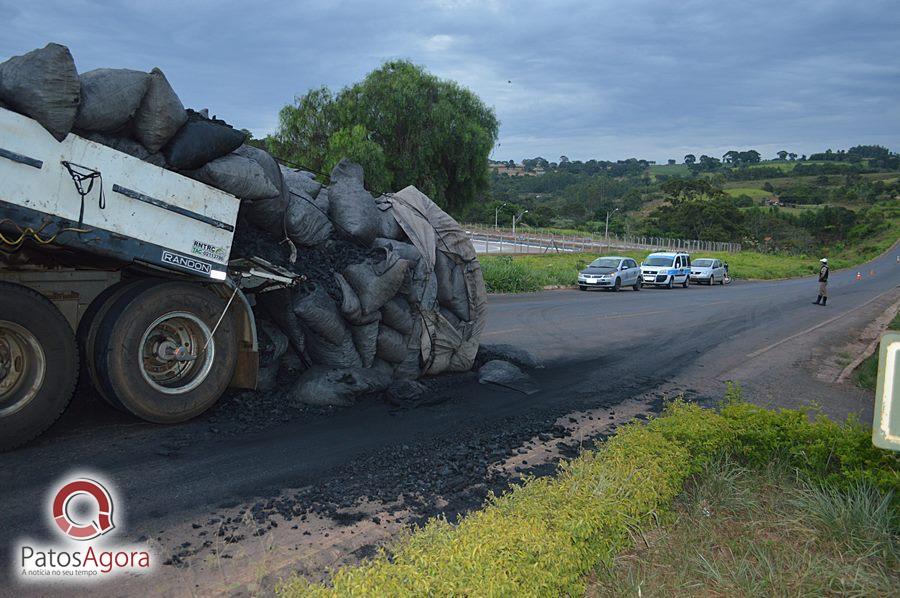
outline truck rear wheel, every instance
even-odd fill
[[[234,322],[229,312],[215,328],[225,308],[226,302],[198,283],[165,282],[148,287],[132,287],[115,301],[100,324],[95,342],[94,357],[100,383],[105,391],[118,398],[128,411],[145,420],[157,423],[175,423],[188,420],[202,413],[215,403],[227,387],[233,374],[237,358],[237,342]]]
[[[100,382],[95,362],[95,341],[100,325],[111,307],[126,291],[136,289],[138,285],[145,288],[160,283],[159,279],[124,280],[106,289],[93,300],[79,322],[76,334],[79,350],[83,363],[82,372],[83,380],[90,380],[94,388],[106,403],[119,410],[127,411],[117,397],[108,393]]]
[[[22,285],[0,282],[0,450],[9,450],[37,436],[58,419],[70,401],[78,376],[78,354],[73,332],[59,310],[44,296]]]

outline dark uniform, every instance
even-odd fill
[[[827,263],[822,263],[819,273],[818,280],[819,284],[818,289],[818,297],[814,304],[820,304],[824,306],[827,304],[827,288],[829,273],[829,268]]]

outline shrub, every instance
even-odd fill
[[[509,256],[497,256],[490,260],[482,260],[481,265],[487,291],[491,293],[506,293],[529,292],[540,290],[541,286],[536,278],[529,269]]]

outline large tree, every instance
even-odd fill
[[[447,209],[457,210],[473,200],[479,192],[486,188],[489,180],[488,157],[497,137],[499,124],[493,111],[473,93],[454,82],[437,78],[421,67],[406,61],[391,61],[367,75],[364,80],[335,93],[325,88],[313,90],[281,110],[279,129],[272,144],[272,152],[321,172],[327,172],[342,157],[348,157],[366,166],[366,182],[372,191],[383,192],[413,184]]]

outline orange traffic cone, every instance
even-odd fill
[[[858,281],[862,279],[862,277],[861,272],[857,272],[856,276],[856,280]]]

